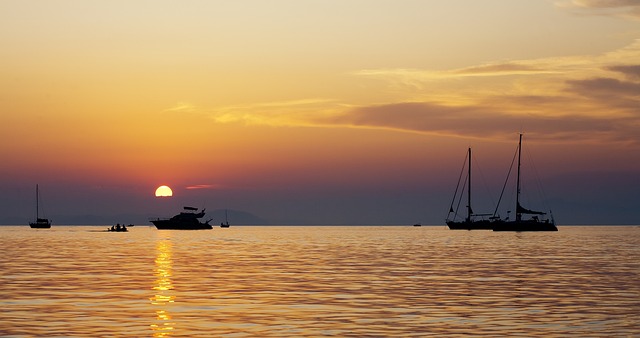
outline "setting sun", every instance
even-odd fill
[[[156,189],[155,194],[156,197],[169,197],[173,195],[171,188],[165,185],[162,185]]]

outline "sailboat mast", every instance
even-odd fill
[[[469,160],[468,167],[468,195],[467,212],[468,210],[467,217],[467,222],[471,221],[472,210],[471,205],[471,148],[469,148],[468,151],[468,162]]]
[[[522,134],[519,135],[518,156],[517,176],[517,180],[516,201],[516,221],[520,221],[521,219],[520,206],[519,202],[519,198],[521,190],[520,181],[521,159],[521,150],[522,138]]]
[[[36,188],[36,216],[37,214],[36,220],[36,222],[39,217],[39,188],[37,183]]]

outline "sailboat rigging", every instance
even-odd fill
[[[520,134],[517,152],[517,167],[515,213],[515,220],[510,220],[509,217],[503,219],[498,216],[498,208],[511,173],[515,159],[512,160],[510,168],[497,205],[493,214],[474,214],[471,205],[471,147],[468,151],[468,171],[466,180],[467,188],[467,214],[465,219],[457,221],[455,219],[457,213],[453,207],[456,199],[462,176],[462,171],[459,179],[449,211],[446,222],[450,230],[471,230],[486,229],[496,231],[558,231],[551,213],[549,218],[546,217],[547,213],[528,209],[522,206],[520,202],[521,188],[521,170],[522,134]],[[477,216],[491,216],[487,219],[484,218],[476,219]],[[525,219],[524,215],[531,215],[531,217]]]
[[[40,218],[39,215],[39,187],[40,186],[36,185],[36,221],[34,222],[29,222],[30,227],[33,228],[51,228],[51,222],[49,219],[45,218]]]
[[[517,174],[516,185],[516,215],[515,220],[499,220],[493,223],[493,231],[558,231],[551,213],[550,214],[550,218],[546,218],[547,213],[545,212],[531,210],[524,207],[520,204],[521,184],[521,164],[522,142],[522,134],[519,135],[518,152]],[[525,219],[522,215],[533,215],[529,218]]]
[[[446,220],[446,223],[451,230],[492,230],[493,228],[491,223],[491,219],[476,219],[477,216],[484,217],[492,214],[474,214],[471,205],[471,164],[472,160],[471,155],[471,148],[468,148],[468,166],[467,164],[468,171],[466,179],[467,187],[467,214],[465,220],[456,221],[455,217],[458,211],[454,211],[453,206],[455,202],[458,188],[459,188],[462,175],[460,176],[454,197],[450,206],[449,213]]]
[[[223,228],[229,228],[230,226],[229,222],[228,221],[228,211],[229,210],[225,209],[225,222],[220,224],[220,227]]]

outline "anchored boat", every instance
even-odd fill
[[[517,168],[516,193],[516,213],[515,220],[501,219],[493,223],[493,231],[516,231],[520,232],[525,231],[558,231],[553,216],[550,211],[548,218],[546,212],[536,211],[525,208],[520,204],[521,184],[521,164],[522,142],[522,134],[520,134],[519,139],[517,157],[518,157]],[[532,215],[526,219],[525,215]]]
[[[51,221],[47,218],[40,218],[39,215],[39,188],[37,184],[36,187],[36,221],[34,222],[30,222],[29,224],[31,228],[51,228]]]
[[[198,213],[198,208],[185,206],[184,211],[168,219],[163,219],[159,218],[150,221],[160,230],[201,230],[212,229],[212,226],[208,223],[212,220],[208,220],[202,223],[199,219],[205,216],[205,209],[199,212]]]
[[[223,228],[229,228],[230,226],[229,222],[228,221],[228,211],[229,210],[225,209],[225,222],[220,224],[220,227]]]
[[[521,186],[521,168],[522,134],[520,134],[517,152],[517,167],[515,213],[515,220],[510,219],[509,216],[503,219],[498,214],[498,209],[513,167],[516,156],[512,161],[510,169],[497,205],[493,213],[478,214],[474,213],[471,207],[471,147],[468,151],[468,171],[466,179],[467,189],[467,211],[465,219],[455,219],[459,215],[456,208],[454,211],[454,205],[457,199],[457,205],[461,204],[462,194],[457,194],[461,187],[460,183],[463,176],[463,172],[461,172],[453,199],[450,206],[449,213],[446,220],[448,227],[453,230],[478,230],[483,229],[497,231],[558,231],[550,211],[548,218],[546,212],[536,211],[525,208],[520,204]],[[462,184],[462,190],[464,190],[464,184]]]
[[[467,213],[465,219],[457,219],[458,214],[456,206],[456,210],[454,210],[454,205],[458,198],[458,207],[463,194],[458,194],[462,177],[462,171],[459,178],[455,193],[450,206],[449,212],[447,216],[446,223],[451,230],[493,230],[492,222],[495,218],[494,215],[485,213],[483,214],[474,214],[471,205],[471,180],[472,176],[471,165],[472,160],[471,153],[471,148],[468,148],[468,165],[466,160],[462,170],[463,172],[465,165],[468,169],[466,178],[467,188]],[[487,216],[493,216],[489,219],[486,219]]]

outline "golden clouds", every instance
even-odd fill
[[[640,134],[633,129],[640,121],[640,39],[626,47],[600,55],[548,58],[487,63],[463,68],[446,70],[392,69],[367,69],[351,73],[354,83],[359,79],[387,84],[371,90],[369,101],[357,104],[344,99],[305,99],[211,108],[207,114],[217,123],[240,123],[256,125],[370,128],[466,137],[495,138],[511,137],[513,131],[524,130],[532,137],[557,141],[570,139],[582,141],[640,143]],[[385,101],[379,101],[379,97],[386,97]]]
[[[210,108],[200,108],[190,107],[196,111],[207,116],[216,123],[240,123],[248,125],[289,126],[316,126],[321,119],[341,111],[345,105],[329,99],[313,98],[309,99],[305,99],[286,101],[279,101]]]
[[[631,45],[613,52],[597,56],[584,56],[530,60],[511,61],[436,72],[432,71],[406,70],[363,71],[360,75],[377,77],[382,81],[387,81],[395,91],[400,84],[405,84],[405,98],[399,97],[397,102],[358,108],[344,114],[338,121],[361,126],[366,125],[392,129],[478,137],[509,134],[522,128],[537,137],[558,140],[570,138],[585,141],[622,141],[640,144],[640,133],[634,129],[640,122],[640,59],[639,40]]]

